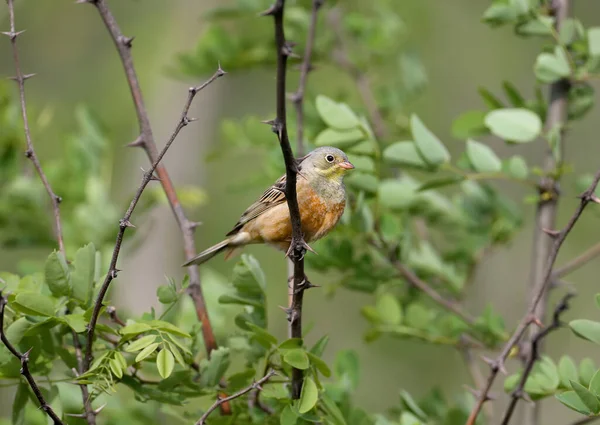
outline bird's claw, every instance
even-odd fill
[[[288,257],[293,258],[292,255],[295,249],[300,254],[298,260],[303,260],[307,250],[313,253],[318,255],[315,250],[310,247],[302,238],[299,244],[293,238],[288,249],[285,256]]]

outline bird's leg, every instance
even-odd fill
[[[294,250],[299,251],[300,256],[297,260],[299,261],[304,259],[306,250],[318,255],[314,249],[313,249],[302,239],[300,244],[295,242],[293,238],[292,238],[288,249],[285,256],[294,259],[292,256]]]

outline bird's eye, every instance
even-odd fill
[[[325,158],[327,162],[332,163],[334,160],[334,156],[332,155],[327,155],[326,158]]]

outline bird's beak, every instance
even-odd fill
[[[355,167],[352,163],[348,161],[345,161],[338,164],[341,168],[351,170],[349,169],[354,169]]]

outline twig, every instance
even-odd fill
[[[552,248],[552,242],[544,233],[544,229],[554,229],[555,227],[559,196],[557,188],[558,178],[553,176],[553,172],[559,165],[551,148],[548,148],[544,161],[545,176],[539,183],[540,196],[537,207],[533,239],[533,246],[530,271],[530,290],[527,298],[541,292],[541,299],[533,312],[534,316],[543,322],[547,304],[547,291],[539,289],[545,287],[545,282],[544,278],[546,263]],[[552,130],[558,126],[561,131],[565,122],[570,84],[567,79],[562,79],[550,85],[550,102],[546,119],[547,130]],[[569,14],[570,0],[552,0],[552,7],[555,18],[555,28],[558,33],[562,24]],[[533,403],[533,409],[526,409],[523,425],[536,425],[539,421],[539,409],[536,403]],[[526,359],[531,348],[531,342],[525,341],[522,345],[523,353]],[[561,159],[564,154],[564,138],[561,137],[560,145]],[[533,338],[535,331],[530,330],[529,339]],[[549,199],[542,195],[549,195]]]
[[[373,131],[377,139],[384,139],[388,134],[388,130],[379,107],[368,78],[356,65],[351,62],[348,52],[349,50],[346,44],[344,32],[341,17],[341,8],[337,7],[332,9],[329,15],[329,21],[337,39],[338,49],[334,57],[341,68],[347,72],[355,81],[360,95],[367,109],[368,114],[373,125]]]
[[[92,408],[88,386],[85,384],[80,384],[79,386],[81,391],[84,410],[83,418],[87,421],[88,425],[96,425],[96,411]],[[77,362],[77,374],[80,375],[84,373],[84,365],[81,345],[78,334],[73,330],[72,332],[73,344],[75,349],[75,353]]]
[[[460,347],[459,345],[459,350],[463,357],[464,362],[470,375],[472,379],[473,384],[475,388],[479,388],[483,387],[485,380],[482,374],[481,370],[474,357],[472,348],[469,346],[468,341],[460,341],[463,342]],[[493,417],[493,411],[492,406],[493,405],[489,404],[484,407],[484,412],[486,419],[486,421]],[[476,393],[476,389],[472,392]]]
[[[133,38],[125,37],[120,29],[105,0],[78,0],[79,3],[91,3],[96,7],[117,49],[124,68],[127,80],[132,96],[139,125],[140,135],[137,139],[128,146],[143,148],[151,163],[156,163],[158,151],[156,145],[131,54],[131,50]],[[178,224],[183,237],[185,257],[189,260],[195,256],[196,252],[194,237],[194,231],[198,224],[187,219],[170,177],[165,167],[159,163],[156,169],[159,179]],[[197,265],[187,267],[191,282],[186,291],[194,302],[197,316],[202,325],[202,331],[206,350],[208,357],[214,349],[218,348],[211,323],[208,314],[200,282],[200,277]]]
[[[98,294],[88,327],[86,353],[84,360],[84,371],[88,371],[92,358],[92,352],[94,336],[96,325],[103,303],[104,298],[113,279],[116,278],[119,271],[116,267],[125,231],[128,227],[132,227],[130,220],[134,210],[144,190],[151,179],[156,168],[183,127],[187,126],[191,121],[187,114],[194,98],[199,91],[218,78],[226,73],[219,67],[215,74],[201,86],[193,87],[189,89],[188,96],[179,120],[172,134],[152,165],[150,169],[143,174],[142,181],[135,194],[125,214],[119,223],[119,229],[108,272]]]
[[[275,370],[270,370],[267,374],[257,381],[248,387],[237,392],[227,397],[217,399],[200,418],[194,425],[204,425],[208,416],[222,404],[228,402],[241,396],[255,389],[259,389],[261,385],[268,381],[272,376],[276,374]]]
[[[29,124],[25,95],[25,88],[24,84],[26,80],[34,76],[36,74],[23,74],[20,65],[17,43],[17,37],[25,31],[15,31],[14,0],[7,0],[10,24],[10,31],[1,33],[10,37],[16,74],[13,78],[18,84],[19,89],[21,110],[27,146],[25,154],[32,162],[47,193],[50,198],[53,210],[55,232],[60,252],[66,256],[63,239],[59,205],[62,200],[62,198],[55,194],[43,170],[40,162],[34,149]]]
[[[326,0],[313,0],[312,5],[311,16],[303,59],[300,70],[300,75],[299,84],[297,90],[291,97],[296,109],[297,125],[297,142],[296,155],[300,156],[304,155],[304,96],[307,78],[309,73],[312,69],[311,60],[312,53],[316,32],[318,12]]]
[[[598,169],[590,186],[580,197],[580,203],[564,228],[560,231],[556,231],[548,230],[549,236],[554,238],[552,248],[547,260],[542,281],[543,285],[538,288],[538,292],[533,294],[531,302],[525,314],[516,328],[513,334],[504,346],[501,352],[496,359],[490,362],[491,370],[485,388],[481,391],[476,404],[472,410],[468,419],[465,425],[474,425],[478,415],[483,405],[488,399],[488,393],[499,371],[504,369],[504,363],[513,347],[519,341],[534,317],[537,306],[542,298],[545,291],[552,280],[552,271],[558,255],[560,248],[590,202],[597,202],[594,192],[600,180],[600,171]]]
[[[600,419],[600,416],[593,416],[591,417],[585,417],[581,419],[575,421],[570,424],[571,425],[586,425],[595,422],[595,421]]]
[[[569,274],[575,270],[583,266],[592,260],[600,255],[600,243],[598,243],[564,265],[554,270],[553,276],[556,278],[560,278],[565,276]]]
[[[447,300],[425,282],[420,279],[417,275],[397,260],[393,260],[392,264],[410,284],[417,288],[442,307],[458,316],[466,323],[472,326],[476,324],[476,319],[466,312],[457,304],[451,301]]]
[[[531,339],[531,349],[522,374],[518,384],[511,394],[511,399],[505,412],[501,425],[508,425],[513,414],[516,406],[519,400],[526,397],[524,389],[526,382],[532,371],[535,364],[540,358],[539,346],[541,341],[549,335],[552,331],[556,330],[562,326],[560,319],[561,315],[569,308],[568,301],[575,295],[572,293],[567,293],[555,308],[552,321],[548,326],[536,332]]]
[[[31,349],[24,353],[20,353],[8,340],[4,332],[4,317],[5,307],[8,302],[0,291],[0,340],[12,354],[14,356],[20,360],[21,366],[20,373],[26,379],[30,386],[40,405],[40,407],[53,421],[55,425],[65,425],[44,398],[40,389],[34,379],[29,369],[29,356]]]
[[[116,308],[113,306],[107,306],[106,311],[112,321],[117,324],[123,327],[127,324],[118,316]]]
[[[286,180],[285,193],[290,215],[292,227],[292,239],[287,253],[294,263],[294,269],[291,304],[288,311],[289,333],[291,338],[302,338],[302,309],[304,290],[309,286],[305,278],[304,267],[304,256],[308,246],[304,240],[301,225],[301,220],[296,191],[297,165],[288,137],[286,113],[286,70],[288,57],[291,53],[291,45],[286,41],[283,22],[284,18],[284,6],[285,0],[276,0],[274,4],[262,15],[274,17],[274,32],[277,55],[276,100],[277,115],[272,124],[272,130],[277,134],[285,163],[286,171]],[[292,380],[291,387],[292,399],[299,399],[303,380],[303,371],[295,368],[292,371]]]

